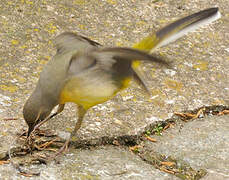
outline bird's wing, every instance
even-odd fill
[[[80,53],[78,52],[72,56],[72,57],[69,64],[69,72],[72,74],[76,74],[80,73],[80,72],[93,67],[96,66],[101,69],[108,72],[114,72],[121,73],[132,69],[130,65],[132,61],[136,59],[149,61],[158,63],[164,65],[168,67],[169,63],[153,55],[145,53],[145,52],[130,48],[114,47],[116,48],[106,48],[93,50],[85,53]]]
[[[136,59],[143,60],[141,61],[146,61],[155,62],[163,65],[168,67],[169,65],[169,63],[159,58],[154,55],[145,53],[145,52],[138,50],[130,48],[117,47],[111,48],[98,49],[94,51],[91,53],[93,57],[95,57],[102,68],[108,70],[112,68],[113,70],[114,66],[113,65],[121,64],[117,68],[117,70],[123,68],[120,66],[124,64],[122,63],[128,63]]]
[[[54,40],[54,44],[57,49],[58,54],[59,53],[62,53],[67,51],[78,50],[83,50],[87,51],[87,50],[92,48],[93,47],[97,47],[101,46],[100,44],[83,36],[81,36],[71,32],[65,32],[57,36]]]
[[[91,81],[92,79],[99,80],[113,81],[121,87],[122,81],[126,78],[131,78],[132,76],[136,79],[138,83],[144,87],[144,89],[147,89],[146,85],[143,80],[138,74],[134,72],[131,66],[131,62],[135,59],[145,60],[158,63],[166,66],[170,66],[167,62],[154,56],[141,51],[129,48],[124,48],[116,47],[114,48],[109,48],[97,49],[83,54],[81,53],[77,53],[73,55],[71,60],[69,64],[68,72],[69,76],[67,77],[83,77],[80,75],[84,74]]]

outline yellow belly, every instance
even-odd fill
[[[126,79],[122,81],[122,85],[121,87],[117,87],[112,81],[108,82],[95,82],[97,83],[83,81],[76,78],[73,78],[67,82],[62,91],[60,99],[60,103],[65,104],[63,103],[69,102],[73,102],[84,107],[85,109],[89,109],[91,107],[104,102],[114,97],[117,93],[119,91],[124,88],[125,88],[129,85],[131,78],[126,78]]]

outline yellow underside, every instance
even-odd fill
[[[134,46],[133,44],[133,48],[140,50],[142,50],[148,53],[158,44],[159,40],[156,36],[156,34],[151,34],[153,35],[150,35],[141,40],[140,42],[135,44]],[[132,67],[133,69],[137,69],[140,66],[141,62],[137,60],[135,60],[134,62],[133,60]]]
[[[104,102],[114,97],[119,91],[128,87],[130,83],[131,79],[131,77],[126,77],[121,83],[121,87],[119,87],[115,86],[112,82],[98,82],[101,84],[96,83],[92,82],[88,82],[88,80],[81,80],[74,78],[70,79],[65,86],[62,91],[60,99],[60,103],[73,102],[84,107],[84,109],[88,109],[91,107]],[[153,34],[148,36],[142,40],[138,43],[137,43],[132,47],[134,48],[148,52],[150,52],[157,44],[159,40],[158,39],[155,34]],[[141,64],[140,61],[135,60],[137,61],[133,61],[132,66],[135,69]]]
[[[91,107],[104,102],[107,101],[112,98],[121,90],[129,86],[131,79],[130,77],[123,79],[121,88],[114,85],[115,84],[109,83],[102,83],[100,84],[86,83],[73,78],[73,79],[68,82],[67,83],[62,91],[60,99],[60,103],[63,104],[67,102],[73,102],[79,105],[83,106],[84,109],[88,109]]]

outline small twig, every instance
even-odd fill
[[[149,137],[151,136],[145,135],[146,139],[152,142],[157,142],[157,140],[153,138]]]
[[[183,113],[175,112],[174,114],[179,116],[185,118],[185,121],[190,120],[196,119],[199,118],[200,114],[204,112],[205,110],[205,108],[201,108],[201,110],[200,108],[196,114],[188,113]]]
[[[198,109],[200,110],[196,113],[196,117],[195,115],[193,119],[199,118],[200,114],[204,112],[205,110],[205,108],[200,108],[202,109]]]
[[[38,176],[40,175],[40,172],[36,173],[37,172],[27,172],[24,170],[22,170],[19,164],[16,164],[12,162],[11,163],[15,169],[19,172],[19,174],[27,177]]]
[[[112,176],[116,176],[126,174],[127,172],[125,169],[124,171],[117,173],[113,173],[113,174],[105,172],[107,175]]]
[[[161,165],[170,166],[168,167],[173,166],[175,165],[175,162],[171,162],[165,161],[163,162],[161,162],[160,161]]]
[[[159,168],[159,170],[172,174],[175,174],[175,172],[167,169],[163,167]]]
[[[171,124],[169,122],[163,129],[163,130],[167,130],[166,129],[170,128]]]
[[[0,165],[9,164],[11,162],[8,160],[6,161],[0,161]]]
[[[45,150],[54,152],[58,152],[58,150],[51,148],[46,148]]]
[[[218,115],[224,115],[229,114],[229,110],[224,110],[220,112],[219,111]]]
[[[138,149],[143,147],[141,145],[137,145],[129,147],[129,151],[134,152],[138,152],[136,151],[140,150]]]
[[[20,118],[3,118],[5,119],[1,119],[5,121],[18,120]]]
[[[55,138],[55,139],[48,142],[46,142],[38,146],[36,144],[36,148],[38,148],[38,150],[42,150],[47,149],[45,148],[52,144],[54,144],[52,143],[59,139],[60,138]]]

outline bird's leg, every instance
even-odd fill
[[[133,71],[133,77],[134,79],[140,87],[141,87],[145,90],[146,94],[150,96],[150,91],[146,83],[145,84],[146,80],[145,82],[144,77],[142,70],[141,72],[139,68],[135,68]]]
[[[72,137],[75,136],[76,132],[80,129],[83,119],[87,111],[86,109],[81,106],[78,106],[78,120],[75,126],[74,130],[71,134]]]
[[[49,158],[49,160],[53,160],[54,159],[63,152],[67,150],[70,143],[70,142],[74,136],[75,136],[77,132],[80,128],[85,115],[87,111],[87,110],[83,108],[83,107],[79,105],[78,108],[78,119],[73,132],[72,132],[70,136],[66,141],[64,144],[59,150],[53,157]]]
[[[57,111],[49,116],[45,119],[39,123],[35,126],[32,132],[33,132],[46,122],[60,113],[64,110],[64,108],[65,104],[59,104],[58,107]]]

